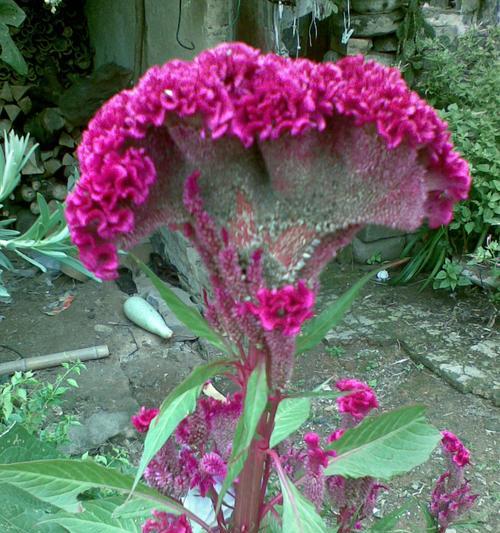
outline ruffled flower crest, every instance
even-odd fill
[[[471,182],[467,165],[454,150],[445,124],[430,106],[409,90],[398,71],[357,57],[347,57],[335,64],[286,59],[272,54],[264,55],[245,44],[231,43],[203,52],[190,63],[176,60],[151,68],[133,89],[124,91],[109,100],[91,121],[78,151],[82,175],[77,187],[67,200],[67,217],[71,234],[85,265],[103,279],[115,278],[118,265],[117,248],[130,246],[162,224],[177,228],[190,219],[182,200],[185,179],[198,169],[204,177],[202,191],[205,208],[219,227],[227,227],[229,237],[240,253],[250,256],[253,250],[263,248],[266,278],[274,283],[313,278],[341,247],[346,245],[364,224],[375,223],[413,231],[427,218],[432,227],[450,222],[454,202],[466,197]]]

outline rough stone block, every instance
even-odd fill
[[[63,451],[71,455],[79,455],[87,451],[95,449],[102,445],[109,439],[125,431],[130,428],[130,417],[132,413],[128,411],[112,412],[103,411],[94,414],[77,426],[72,426],[69,430],[69,434],[70,442],[63,447]]]
[[[328,50],[325,54],[322,61],[325,62],[335,62],[343,57],[342,54],[339,53],[333,50]]]
[[[372,225],[368,225],[359,232],[356,237],[364,242],[372,242],[393,237],[400,237],[404,235],[404,233],[397,229],[389,228],[384,226]]]
[[[461,0],[461,4],[460,9],[461,9],[461,13],[467,14],[471,14],[478,11],[481,3],[480,0]]]
[[[459,12],[450,10],[443,10],[430,7],[423,7],[423,15],[426,20],[434,29],[437,37],[448,37],[451,41],[464,34],[467,28],[462,15]]]
[[[373,49],[378,52],[396,52],[398,48],[398,38],[394,35],[388,35],[390,36],[376,38],[373,42]]]
[[[379,13],[388,13],[393,11],[403,6],[405,0],[351,0],[350,6],[352,10],[358,13],[366,14]]]
[[[381,261],[397,259],[400,255],[405,245],[405,237],[401,236],[399,237],[393,237],[372,242],[366,243],[357,238],[353,239],[353,252],[354,260],[359,263],[366,263],[369,259],[380,253]]]
[[[378,52],[374,51],[371,51],[366,54],[366,58],[377,62],[387,66],[392,66],[395,64],[396,58],[395,54]]]
[[[355,38],[383,36],[395,32],[404,16],[404,10],[398,9],[390,13],[372,14],[351,14],[351,26],[354,31],[353,36]],[[341,34],[344,28],[343,17],[337,16],[331,20],[336,34]]]
[[[181,282],[186,290],[198,301],[202,300],[203,289],[209,287],[208,278],[202,262],[197,253],[191,245],[181,234],[172,232],[166,228],[162,228],[153,238],[153,247],[170,263],[178,270],[181,275]]]
[[[347,45],[341,43],[339,36],[334,36],[331,42],[331,46],[335,51],[340,53],[342,56],[349,55],[365,54],[372,49],[373,45],[372,39],[367,38],[363,39],[357,38],[353,38],[349,39]]]

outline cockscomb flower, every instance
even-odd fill
[[[461,515],[470,510],[479,495],[473,494],[469,483],[465,478],[465,467],[470,464],[470,452],[456,435],[450,431],[444,430],[442,433],[441,447],[449,463],[450,470],[441,475],[437,481],[431,497],[430,510],[431,514],[435,517],[438,524],[440,533],[445,532],[448,526]]]
[[[154,518],[147,520],[142,526],[142,533],[192,533],[192,529],[190,523],[185,515],[175,516],[175,515],[155,510],[153,512]]]
[[[304,461],[305,473],[301,483],[302,489],[305,496],[313,502],[318,512],[321,508],[323,503],[325,491],[325,477],[323,471],[328,465],[329,458],[335,456],[334,450],[324,450],[320,444],[320,438],[317,433],[311,432],[304,435],[304,441],[307,447],[307,454]]]
[[[445,430],[441,432],[442,436],[441,445],[446,454],[449,456],[455,465],[462,468],[470,463],[470,452],[456,435],[449,431]]]
[[[299,280],[296,286],[292,285],[288,285],[278,288],[271,289],[263,288],[258,291],[256,297],[259,304],[254,304],[250,302],[245,302],[244,306],[244,310],[258,317],[265,331],[270,331],[279,330],[286,336],[296,336],[300,331],[302,323],[313,316],[312,310],[314,306],[315,298],[314,292],[308,288],[306,284],[303,280]]]
[[[144,406],[142,406],[137,414],[131,417],[131,421],[134,426],[138,432],[142,433],[147,432],[152,421],[159,413],[159,409],[155,408],[147,408]]]
[[[444,533],[447,529],[449,525],[472,508],[479,495],[473,493],[468,481],[463,481],[458,487],[451,481],[452,477],[450,473],[446,471],[437,481],[431,497],[430,509],[431,515],[435,517],[439,528],[439,533]]]
[[[341,413],[349,415],[357,422],[361,421],[372,409],[378,408],[378,402],[374,391],[365,383],[352,379],[344,379],[336,382],[335,386],[340,391],[353,391],[352,393],[336,399],[338,408]]]
[[[183,200],[184,181],[196,170],[203,176],[202,194],[205,208],[219,229],[224,227],[243,261],[259,248],[263,251],[263,271],[269,286],[316,277],[329,260],[366,224],[377,224],[412,231],[427,218],[432,228],[451,221],[453,204],[467,196],[471,179],[467,164],[453,149],[446,125],[426,102],[408,88],[399,71],[366,60],[361,56],[347,57],[336,63],[317,63],[304,59],[288,59],[272,54],[263,54],[243,43],[226,43],[203,52],[190,62],[175,60],[150,68],[134,88],[119,93],[104,105],[89,124],[78,151],[82,177],[68,199],[66,214],[70,231],[84,264],[104,280],[116,277],[118,264],[117,248],[131,246],[163,224],[178,229],[191,220]]]

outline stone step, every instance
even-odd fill
[[[401,7],[405,4],[404,0],[351,0],[350,4],[351,10],[362,14],[385,13],[389,13]]]

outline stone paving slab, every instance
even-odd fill
[[[359,298],[342,324],[328,334],[325,339],[330,344],[337,342],[348,342],[361,336],[371,340],[399,342],[414,362],[425,366],[463,393],[471,393],[491,400],[496,406],[500,405],[500,369],[499,365],[500,337],[498,330],[488,326],[483,307],[474,315],[474,302],[469,302],[465,306],[462,300],[455,300],[447,294],[428,292],[416,297],[413,290],[411,302],[405,296],[405,287],[378,286],[373,284],[367,288],[368,296]],[[334,298],[336,293],[327,288],[323,292],[321,300],[325,302]]]

